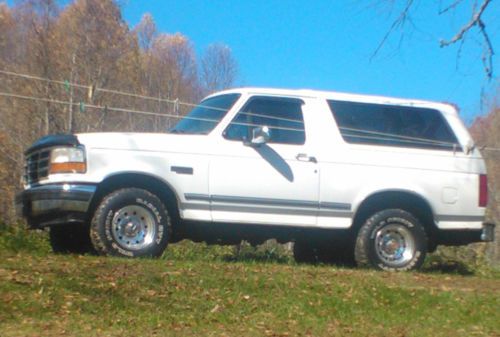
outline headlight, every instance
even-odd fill
[[[61,173],[86,173],[86,166],[85,153],[83,148],[79,147],[63,147],[52,149],[50,157],[50,174]]]

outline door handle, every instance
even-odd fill
[[[298,161],[309,162],[317,163],[317,159],[313,156],[310,156],[304,153],[300,153],[296,155],[296,158]]]

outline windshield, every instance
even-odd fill
[[[203,101],[198,105],[173,128],[169,131],[172,133],[201,134],[207,134],[212,131],[215,127],[231,108],[240,96],[240,94],[226,94],[209,98]]]

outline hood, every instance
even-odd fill
[[[79,142],[87,148],[119,150],[146,151],[156,151],[160,152],[171,151],[187,151],[194,150],[202,144],[206,143],[209,136],[204,135],[171,134],[153,133],[84,133],[76,135]]]

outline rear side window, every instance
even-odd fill
[[[267,126],[270,130],[270,136],[269,143],[294,144],[305,144],[305,139],[304,124],[302,110],[303,101],[299,99],[289,98],[282,98],[259,96],[251,98],[249,101],[231,122],[224,132],[224,138],[231,140],[250,140],[252,129],[259,126]]]
[[[339,101],[329,100],[328,103],[344,140],[349,143],[360,144],[365,144],[445,150],[457,150],[461,149],[456,137],[439,111],[433,109],[379,104]]]

